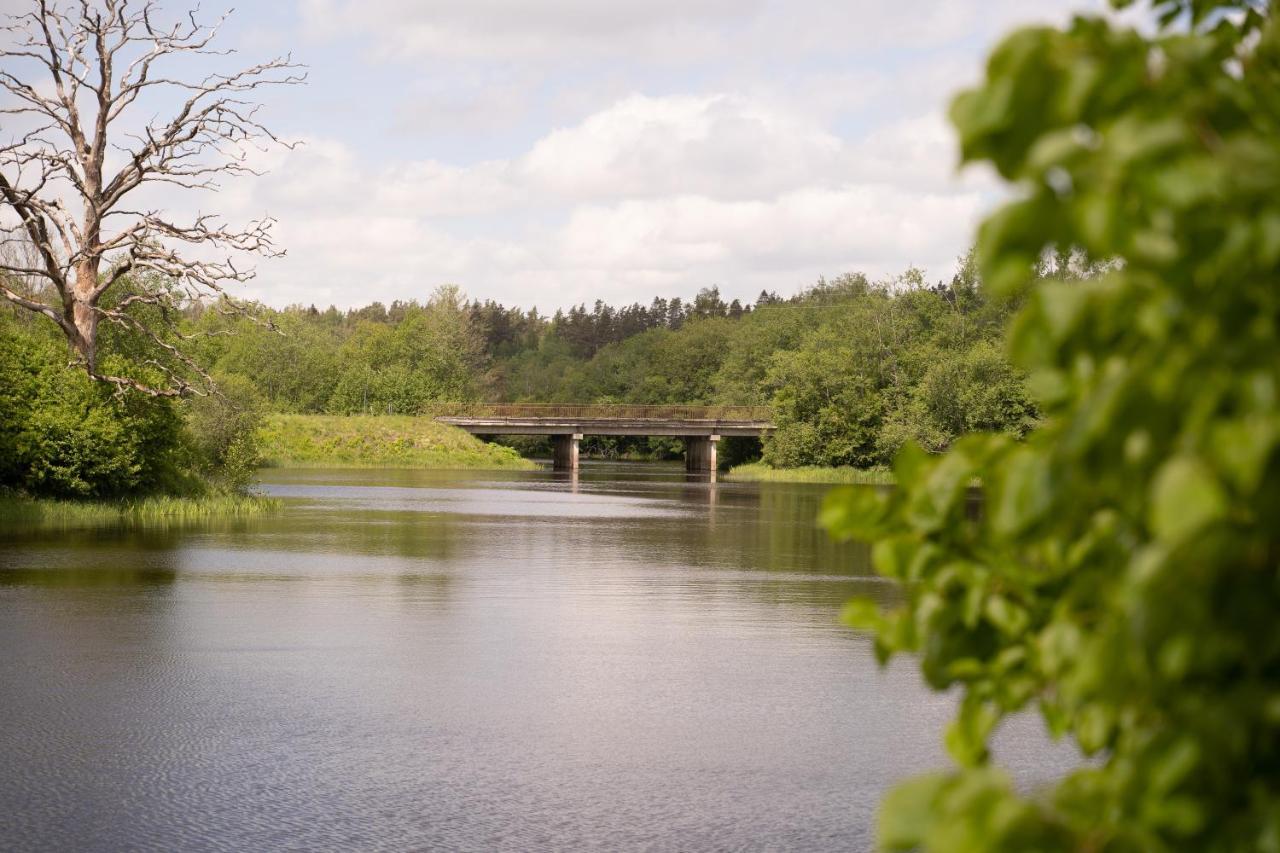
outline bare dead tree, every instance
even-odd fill
[[[0,252],[0,295],[15,305],[48,318],[63,331],[78,362],[95,379],[158,397],[208,392],[210,378],[186,352],[174,318],[186,303],[213,298],[230,311],[239,304],[225,291],[228,285],[250,279],[254,271],[237,257],[283,255],[271,240],[272,219],[266,218],[233,228],[214,215],[198,214],[181,223],[160,209],[135,209],[128,202],[140,189],[156,183],[191,190],[216,190],[220,176],[258,175],[248,158],[253,151],[284,142],[259,121],[251,93],[263,87],[302,83],[306,77],[287,55],[231,73],[214,73],[189,81],[170,75],[168,58],[183,54],[221,57],[233,52],[211,47],[222,20],[208,26],[197,22],[194,11],[175,23],[161,24],[156,0],[80,0],[70,5],[34,0],[30,12],[9,17],[0,38],[0,248],[22,243],[23,248]],[[150,383],[100,370],[99,329],[104,320],[140,334],[155,351],[147,363],[167,379]],[[152,110],[158,96],[172,99],[172,117],[135,121],[130,110],[140,99]]]

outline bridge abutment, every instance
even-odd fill
[[[579,444],[583,436],[580,432],[569,434],[557,434],[553,436],[553,469],[576,471],[579,467]]]
[[[697,473],[706,473],[713,472],[717,469],[718,459],[717,447],[720,436],[716,434],[706,436],[690,436],[685,439],[686,471]]]

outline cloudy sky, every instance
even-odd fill
[[[999,186],[982,172],[956,173],[954,141],[943,117],[952,92],[978,78],[983,56],[1001,33],[1020,22],[1065,20],[1073,10],[1095,10],[1100,0],[536,0],[281,0],[242,4],[224,27],[223,40],[245,64],[285,52],[309,66],[309,85],[272,94],[265,103],[272,127],[303,144],[260,156],[269,174],[250,183],[234,183],[200,205],[235,218],[274,215],[288,258],[259,264],[259,278],[241,293],[278,305],[296,302],[343,306],[426,296],[439,283],[459,283],[470,296],[548,309],[601,298],[611,303],[693,293],[714,283],[729,297],[753,298],[764,287],[787,295],[819,277],[859,270],[878,277],[919,265],[934,279],[949,276],[981,213],[999,198]],[[216,18],[219,3],[205,1],[201,15]]]

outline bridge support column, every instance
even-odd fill
[[[686,454],[686,471],[694,473],[715,473],[718,462],[717,445],[721,436],[714,434],[709,436],[692,436],[685,438]]]
[[[553,436],[553,470],[567,470],[576,471],[579,467],[579,443],[583,436],[580,432],[570,434],[558,434]]]

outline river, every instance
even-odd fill
[[[910,660],[879,669],[868,638],[838,625],[839,605],[854,594],[891,598],[894,589],[870,574],[865,546],[835,546],[813,526],[823,487],[693,481],[674,465],[586,464],[580,474],[338,470],[267,470],[261,489],[284,500],[284,511],[270,517],[163,529],[1,536],[0,554],[0,848],[31,850],[866,850],[873,845],[875,804],[893,779],[947,764],[940,736],[955,699],[926,690]],[[1035,718],[1005,726],[995,752],[1024,786],[1047,781],[1073,761],[1065,747],[1050,745]]]

